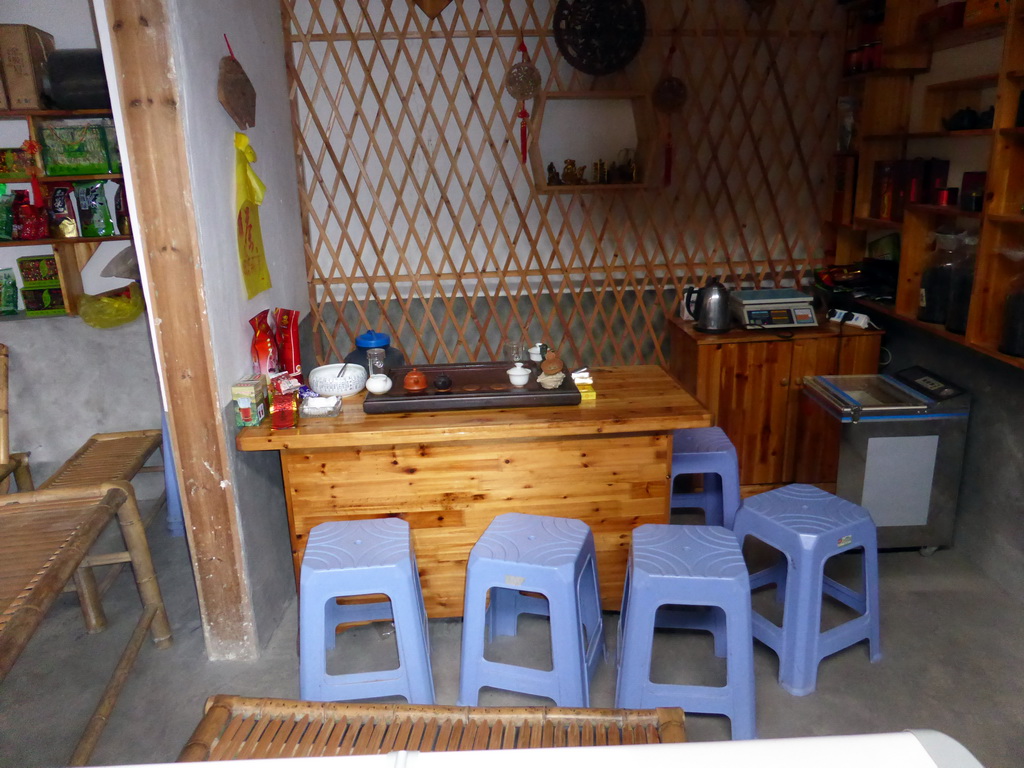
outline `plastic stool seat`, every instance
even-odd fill
[[[736,449],[723,430],[717,427],[676,430],[673,437],[673,449],[670,488],[674,486],[676,477],[684,475],[702,475],[702,493],[671,493],[671,508],[696,507],[705,510],[705,524],[732,528],[735,515],[740,505],[739,471]]]
[[[604,654],[603,621],[601,611],[593,534],[581,520],[514,513],[496,516],[471,550],[467,568],[462,641],[459,706],[477,706],[480,689],[485,686],[548,697],[561,707],[589,707],[589,683],[595,669]],[[551,671],[491,661],[484,657],[485,631],[488,642],[498,635],[516,636],[519,614],[549,615],[552,659]],[[543,595],[544,599],[521,593],[525,592]]]
[[[809,485],[794,484],[748,498],[737,515],[734,530],[739,542],[752,535],[786,555],[779,563],[750,576],[751,589],[775,583],[784,600],[783,625],[779,627],[755,611],[753,618],[753,636],[773,649],[780,658],[779,683],[793,695],[805,695],[815,690],[818,665],[822,659],[866,639],[869,645],[870,661],[881,659],[878,583],[877,532],[871,516],[864,508]],[[863,548],[863,591],[855,591],[824,575],[825,562],[836,554]],[[828,595],[856,611],[860,615],[824,632],[820,631],[822,595]]]
[[[321,523],[311,530],[301,566],[300,599],[300,696],[305,701],[339,701],[400,695],[412,704],[434,704],[434,694],[426,614],[407,522],[396,518]],[[396,669],[332,675],[326,672],[326,653],[335,647],[337,626],[342,623],[373,621],[393,618],[400,664]],[[334,598],[384,594],[390,601],[339,605]]]
[[[721,714],[730,717],[733,739],[756,739],[754,680],[749,579],[742,553],[734,535],[725,527],[646,524],[634,529],[619,627],[616,708],[632,709],[677,706],[687,712]],[[693,615],[687,611],[673,614],[679,621],[658,625],[659,611],[663,606],[718,607],[724,614],[724,626],[714,621],[709,627],[716,635],[716,651],[726,656],[727,679],[724,687],[654,683],[649,679],[655,626],[705,626],[702,618],[696,623],[686,620]]]

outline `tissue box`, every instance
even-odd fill
[[[235,402],[235,419],[237,427],[252,426],[258,426],[266,415],[268,404],[267,399],[268,395],[265,378],[261,375],[255,374],[235,383],[231,388],[232,397]],[[250,400],[250,405],[247,416],[243,415],[243,411],[237,403],[240,398]]]

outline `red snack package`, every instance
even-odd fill
[[[71,185],[55,185],[51,190],[49,202],[50,236],[54,238],[71,238],[78,237],[79,233],[75,210],[71,196],[73,191]]]
[[[269,310],[263,310],[249,321],[254,331],[254,335],[251,347],[254,373],[261,374],[269,379],[270,374],[279,370],[278,359],[278,351],[271,328],[268,321]]]
[[[279,308],[275,308],[273,316],[276,328],[276,338],[280,359],[281,369],[295,376],[301,376],[301,363],[298,332],[299,311]]]

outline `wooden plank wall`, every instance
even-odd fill
[[[758,14],[743,0],[646,3],[648,33],[639,56],[623,71],[597,79],[574,70],[561,58],[551,31],[555,0],[455,0],[433,21],[406,0],[282,0],[299,162],[304,175],[300,196],[307,238],[306,259],[318,362],[336,359],[353,347],[353,337],[370,327],[384,331],[417,363],[495,359],[505,338],[545,339],[571,361],[597,364],[663,363],[663,319],[676,313],[683,288],[715,274],[737,283],[805,278],[822,262],[820,232],[826,165],[835,143],[834,111],[841,57],[840,15],[834,2],[782,0]],[[684,80],[690,95],[682,111],[655,117],[652,185],[644,190],[548,195],[536,191],[529,164],[519,160],[519,104],[504,91],[503,80],[522,40],[542,76],[544,91],[650,91],[666,72]],[[663,184],[664,143],[672,134],[672,182]],[[573,130],[600,130],[599,126],[573,126]]]

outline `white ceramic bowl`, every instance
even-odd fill
[[[506,371],[512,385],[517,387],[524,386],[528,383],[530,376],[530,369],[523,367],[523,363],[515,363],[514,367]]]
[[[344,397],[358,393],[362,390],[367,379],[367,371],[362,365],[352,363],[346,364],[340,363],[321,366],[311,370],[308,379],[308,385],[316,393],[323,396],[336,395]]]
[[[381,374],[376,374],[369,377],[366,382],[366,389],[370,392],[376,394],[383,394],[387,392],[392,388],[393,382],[387,375]]]

